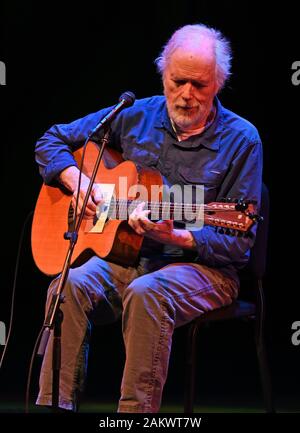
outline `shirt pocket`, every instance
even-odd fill
[[[153,149],[150,142],[140,143],[135,142],[137,141],[125,139],[122,143],[122,147],[123,153],[122,155],[125,160],[129,160],[134,162],[140,167],[146,166],[150,166],[155,167],[157,164],[159,157],[159,153],[157,149]]]
[[[204,202],[208,203],[216,200],[217,192],[222,181],[222,173],[214,170],[207,170],[204,172],[200,172],[189,167],[179,167],[178,170],[179,175],[184,184],[193,185],[203,185],[204,189]]]

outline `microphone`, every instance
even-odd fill
[[[89,136],[89,140],[95,134],[102,128],[110,123],[116,116],[121,110],[134,104],[135,100],[135,94],[129,91],[126,91],[121,95],[119,99],[119,103],[105,116],[101,119],[101,120],[92,131]]]

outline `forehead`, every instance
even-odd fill
[[[175,49],[170,58],[166,70],[166,71],[172,78],[179,77],[183,77],[197,79],[209,79],[215,76],[215,66],[216,68],[215,56],[212,47],[186,47]]]

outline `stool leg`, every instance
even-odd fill
[[[264,299],[262,295],[261,297],[257,313],[256,322],[255,338],[256,348],[259,367],[262,386],[265,405],[266,411],[268,413],[274,413],[275,411],[272,393],[271,378],[269,366],[267,359],[264,337]],[[261,280],[258,281],[260,295],[263,293],[262,284]]]
[[[195,378],[196,356],[196,349],[198,330],[198,326],[196,322],[192,322],[189,326],[187,341],[187,348],[186,371],[186,377],[184,399],[184,413],[193,413],[194,407]]]

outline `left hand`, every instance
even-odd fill
[[[150,210],[144,210],[145,203],[143,202],[137,206],[137,208],[130,214],[128,223],[138,234],[147,236],[148,237],[159,242],[165,243],[169,242],[172,235],[173,229],[173,220],[165,220],[155,223],[148,219],[147,216],[150,212]]]

